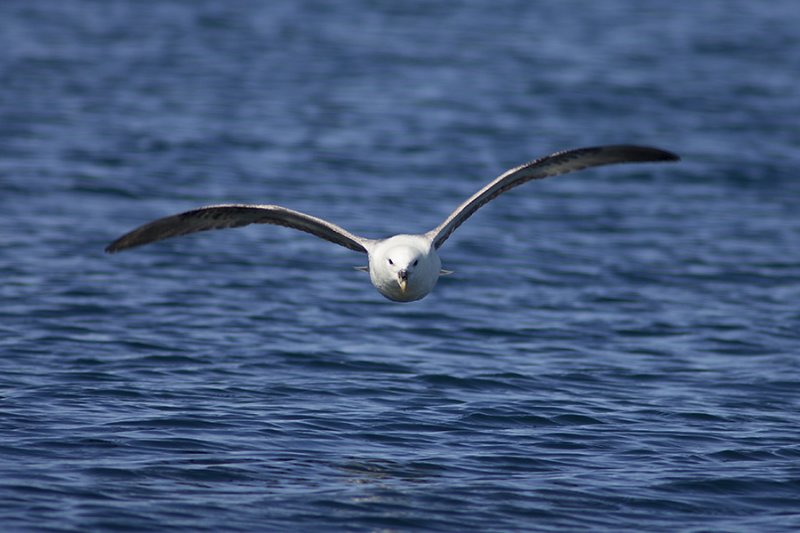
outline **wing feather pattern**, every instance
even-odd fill
[[[455,230],[481,207],[501,194],[531,180],[540,179],[598,166],[621,163],[675,161],[680,158],[675,154],[655,148],[631,145],[606,145],[558,152],[508,170],[474,194],[453,211],[440,225],[426,234],[437,250]]]
[[[105,251],[111,253],[169,238],[202,231],[240,227],[252,224],[269,224],[287,227],[309,233],[323,239],[361,253],[367,253],[366,245],[372,240],[357,236],[330,222],[296,211],[276,205],[245,205],[232,204],[209,206],[162,218],[143,225],[122,236],[107,246]]]

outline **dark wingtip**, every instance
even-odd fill
[[[661,161],[665,162],[674,161],[679,161],[680,157],[676,154],[672,152],[652,147],[644,146],[639,148],[648,153],[648,155],[652,157],[651,161]]]
[[[681,157],[673,152],[650,146],[638,145],[612,145],[608,147],[614,150],[622,150],[620,151],[631,158],[625,162],[631,163],[638,162],[644,163],[649,162],[673,162],[680,161]]]
[[[113,254],[124,250],[130,247],[123,242],[123,238],[119,238],[108,245],[104,248],[104,252],[109,254]]]
[[[614,161],[608,161],[600,164],[625,163],[668,162],[680,161],[681,157],[672,152],[650,146],[631,144],[618,144],[616,145],[602,145],[558,152],[542,159],[545,159],[562,156],[568,157],[590,153],[607,154]]]
[[[659,151],[662,152],[662,161],[679,161],[681,160],[680,156],[672,152],[661,150]]]
[[[680,157],[676,154],[672,152],[650,146],[638,145],[610,145],[606,147],[597,147],[601,150],[605,148],[613,150],[618,150],[626,153],[632,157],[634,161],[645,162],[658,162],[679,161]]]

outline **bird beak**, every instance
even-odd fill
[[[407,288],[408,274],[407,270],[400,270],[398,273],[398,283],[400,287],[402,293],[405,293]]]

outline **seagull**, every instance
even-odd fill
[[[367,254],[368,266],[358,268],[369,273],[372,284],[384,297],[396,302],[409,302],[422,299],[434,288],[440,276],[451,273],[442,269],[438,251],[456,229],[480,208],[506,191],[530,181],[604,165],[623,163],[679,161],[679,157],[670,152],[650,147],[631,145],[606,145],[557,152],[510,169],[493,180],[462,203],[434,229],[422,234],[399,234],[385,239],[371,239],[356,235],[331,222],[278,205],[225,204],[202,207],[149,222],[120,237],[107,246],[105,252],[112,253],[172,237],[208,230],[240,227],[252,224],[270,224],[297,229],[357,252]]]

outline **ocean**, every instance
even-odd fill
[[[796,1],[544,2],[515,0],[447,2],[192,0],[4,0],[0,5],[0,526],[3,531],[108,532],[396,531],[793,532],[800,529],[800,16]],[[510,167],[557,150],[618,143],[645,144],[676,152],[682,162],[605,167],[529,183],[489,203],[455,232],[439,252],[449,275],[422,301],[402,305],[385,300],[356,269],[366,257],[292,229],[260,226],[190,235],[110,256],[102,251],[110,241],[147,220],[219,202],[277,204],[325,218],[367,238],[428,231],[473,192]]]

